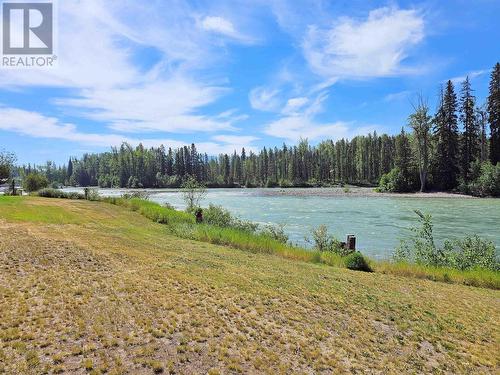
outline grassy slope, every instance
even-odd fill
[[[166,228],[124,208],[100,203],[34,198],[6,198],[0,198],[0,367],[10,373],[40,373],[44,370],[82,373],[86,371],[152,373],[154,369],[182,373],[257,373],[326,373],[369,369],[373,372],[388,373],[441,371],[452,373],[493,373],[500,370],[500,322],[500,291],[405,278],[375,273],[370,274],[288,260],[271,255],[257,254],[167,236]]]
[[[256,253],[274,254],[289,259],[307,262],[325,264],[337,267],[348,268],[346,264],[347,258],[329,251],[318,251],[285,244],[268,236],[256,233],[251,233],[236,228],[194,224],[194,217],[181,211],[176,211],[147,200],[114,198],[105,198],[103,201],[125,207],[137,212],[155,222],[170,225],[170,234],[187,239],[227,246]],[[500,272],[482,269],[476,269],[464,271],[442,267],[433,267],[404,263],[384,262],[369,260],[371,269],[381,273],[425,279],[496,289],[500,290]]]

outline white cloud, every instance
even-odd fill
[[[451,81],[455,84],[459,84],[463,82],[468,76],[470,80],[485,74],[489,72],[488,70],[475,70],[477,71],[472,71],[462,76],[459,76],[448,79]],[[446,80],[442,82],[445,82],[449,80]]]
[[[348,136],[347,135],[349,130],[346,124],[342,122],[338,122],[329,124],[319,124],[307,116],[287,116],[271,123],[266,126],[265,133],[272,136],[285,139],[290,142],[296,142],[303,137],[312,140],[320,138],[329,138],[336,139]]]
[[[46,138],[72,141],[97,146],[112,146],[121,144],[124,141],[130,141],[125,137],[113,134],[105,134],[85,133],[79,132],[74,124],[62,123],[57,119],[53,117],[47,117],[35,112],[26,111],[18,109],[0,107],[0,129],[14,132],[23,135],[38,138]]]
[[[264,132],[269,135],[284,139],[290,142],[295,142],[302,138],[306,138],[313,140],[324,137],[333,138],[339,138],[347,135],[348,129],[347,125],[342,122],[323,124],[316,122],[314,118],[322,109],[322,103],[327,97],[326,93],[322,92],[311,102],[305,98],[293,98],[288,101],[286,106],[282,112],[284,116],[277,120],[266,125]],[[290,111],[291,107],[294,111]]]
[[[83,3],[76,0],[59,1],[59,32],[58,67],[54,69],[36,70],[0,70],[0,85],[17,89],[25,87],[59,87],[73,90],[66,97],[53,100],[62,111],[105,123],[115,131],[126,132],[210,132],[233,129],[232,122],[242,120],[242,116],[220,118],[200,114],[205,106],[212,104],[230,90],[224,85],[218,84],[213,78],[205,79],[198,71],[199,67],[209,65],[219,57],[215,52],[218,46],[205,31],[193,26],[196,22],[196,13],[187,3],[137,2],[109,1],[88,0]],[[152,53],[153,59],[148,66],[141,66],[146,48]],[[228,32],[235,29],[222,22],[217,24]],[[218,21],[213,19],[208,21],[208,26],[215,27]]]
[[[398,92],[389,94],[388,94],[384,97],[384,101],[389,102],[399,101],[401,100],[408,99],[411,93],[410,91],[406,90]]]
[[[60,105],[78,108],[81,112],[80,114],[91,119],[109,123],[111,128],[118,131],[129,132],[159,131],[164,132],[187,132],[200,131],[209,132],[232,129],[230,117],[216,119],[205,116],[192,114],[195,110],[212,102],[223,93],[226,89],[215,87],[204,87],[185,78],[175,77],[169,80],[160,81],[130,88],[88,89],[82,90],[79,98],[60,99],[55,102]]]
[[[362,21],[347,17],[340,18],[331,28],[323,29],[316,26],[310,26],[303,43],[303,51],[306,59],[314,72],[328,79],[349,78],[365,78],[391,76],[411,72],[411,68],[402,65],[410,49],[424,39],[424,21],[421,15],[415,10],[404,10],[393,8],[379,8],[370,12],[367,19]]]
[[[247,114],[237,114],[238,110],[233,108],[234,109],[227,110],[221,113],[216,116],[217,119],[229,119],[233,122],[243,121],[248,119],[250,116]]]
[[[37,138],[63,140],[93,146],[103,147],[118,146],[124,141],[132,145],[137,145],[141,143],[146,147],[150,147],[162,145],[175,148],[184,146],[187,142],[171,139],[160,139],[133,137],[128,137],[117,134],[106,134],[88,133],[79,131],[74,124],[61,122],[57,118],[45,116],[39,113],[13,108],[0,107],[0,130],[4,130],[14,132],[21,135]],[[256,147],[251,144],[258,138],[247,136],[224,136],[223,135],[213,137],[215,142],[197,142],[197,147],[200,152],[205,152],[210,155],[217,155],[221,153],[231,153],[235,151],[239,151],[243,148],[249,150],[256,151]]]
[[[253,136],[245,136],[223,135],[218,135],[211,138],[214,139],[212,140],[229,144],[249,144],[257,140],[258,140],[258,138]]]
[[[324,138],[332,139],[351,138],[360,134],[366,134],[375,130],[380,130],[379,126],[360,126],[350,122],[341,121],[331,122],[321,122],[316,119],[317,115],[323,111],[323,102],[328,98],[327,93],[324,91],[317,94],[313,101],[305,98],[291,98],[292,104],[288,101],[287,105],[282,112],[282,117],[266,125],[264,129],[264,133],[287,141],[293,143],[305,138],[313,141]],[[291,107],[295,107],[295,111],[285,111]]]
[[[362,135],[368,129],[375,129],[379,127],[364,127],[358,124],[343,122],[322,122],[315,119],[322,110],[322,104],[327,95],[326,90],[341,79],[360,79],[390,76],[416,72],[417,69],[405,65],[405,60],[413,47],[419,44],[424,38],[424,20],[422,14],[416,10],[404,10],[396,8],[381,8],[370,11],[366,19],[358,19],[347,17],[338,18],[333,24],[327,20],[320,4],[311,7],[304,13],[300,2],[292,4],[273,1],[272,6],[280,25],[295,38],[300,40],[302,51],[309,67],[317,76],[312,78],[306,74],[294,73],[293,85],[289,91],[290,82],[279,80],[274,75],[272,84],[255,88],[250,94],[250,101],[253,108],[282,114],[280,118],[268,124],[265,128],[266,134],[293,141],[306,137],[313,139],[324,137],[338,138],[357,134],[350,126],[357,126]],[[386,100],[401,99],[405,94],[399,92],[398,96],[387,96]],[[288,76],[293,74],[287,70]]]
[[[212,16],[207,16],[201,21],[201,25],[205,30],[214,32],[230,36],[232,36],[236,34],[233,24],[228,20],[222,17]]]
[[[217,16],[206,16],[197,23],[201,29],[211,33],[226,37],[246,44],[254,43],[255,42],[254,38],[243,34],[236,29],[231,21],[223,17]]]
[[[288,142],[295,143],[302,139],[308,139],[312,141],[323,139],[329,139],[336,140],[344,138],[351,139],[358,135],[365,135],[374,131],[380,132],[383,128],[377,125],[360,125],[352,122],[336,121],[338,122],[324,123],[320,122],[311,117],[303,115],[291,116],[281,118],[266,125],[264,132],[268,135],[286,140]]]
[[[257,87],[252,89],[249,96],[250,103],[253,109],[256,109],[262,111],[274,111],[278,110],[281,104],[281,100],[279,96],[280,91],[279,90],[266,87]]]
[[[295,113],[303,107],[308,103],[309,103],[309,99],[305,97],[296,97],[288,100],[286,105],[282,112],[285,114],[291,114]]]

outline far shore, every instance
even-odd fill
[[[448,198],[473,199],[478,198],[468,195],[446,192],[433,192],[395,193],[384,193],[376,192],[374,188],[364,187],[347,186],[343,188],[339,187],[327,188],[292,188],[282,189],[278,188],[270,189],[262,189],[259,193],[266,196],[308,196],[331,197],[393,197],[426,198]]]
[[[312,187],[300,188],[296,187],[288,188],[222,188],[207,188],[208,191],[218,189],[237,190],[241,190],[254,193],[255,195],[266,196],[287,196],[306,197],[310,196],[323,197],[393,197],[416,198],[441,198],[464,199],[481,199],[478,197],[456,193],[435,191],[406,193],[390,193],[386,192],[382,193],[376,191],[374,187],[370,187],[346,186],[344,187]],[[117,188],[107,188],[91,187],[101,190],[136,191],[161,192],[176,192],[182,190],[179,188],[151,188],[147,189]],[[65,187],[62,189],[84,189],[79,187]]]

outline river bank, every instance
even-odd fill
[[[438,198],[471,199],[477,199],[477,198],[469,195],[447,192],[427,192],[423,193],[419,192],[409,193],[383,193],[377,192],[374,188],[364,187],[356,187],[346,186],[348,187],[320,188],[281,188],[267,189],[263,192],[258,192],[264,196],[288,196],[335,197],[393,197],[416,198]]]

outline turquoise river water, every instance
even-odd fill
[[[357,238],[357,248],[370,257],[381,259],[388,259],[401,239],[409,234],[408,227],[418,222],[414,210],[418,209],[433,216],[435,238],[439,244],[446,238],[455,239],[467,234],[477,234],[492,241],[500,249],[500,199],[424,198],[398,196],[342,194],[334,196],[325,196],[304,190],[295,195],[283,194],[277,189],[210,189],[201,205],[206,207],[210,203],[222,206],[241,218],[260,223],[284,224],[292,242],[305,245],[304,238],[310,234],[312,228],[325,224],[331,233],[342,239],[348,234],[355,234]],[[150,200],[160,203],[168,203],[182,210],[185,206],[181,193],[174,189],[149,190]],[[101,196],[118,196],[127,191],[123,189],[100,189]],[[69,192],[82,189],[64,189]]]

